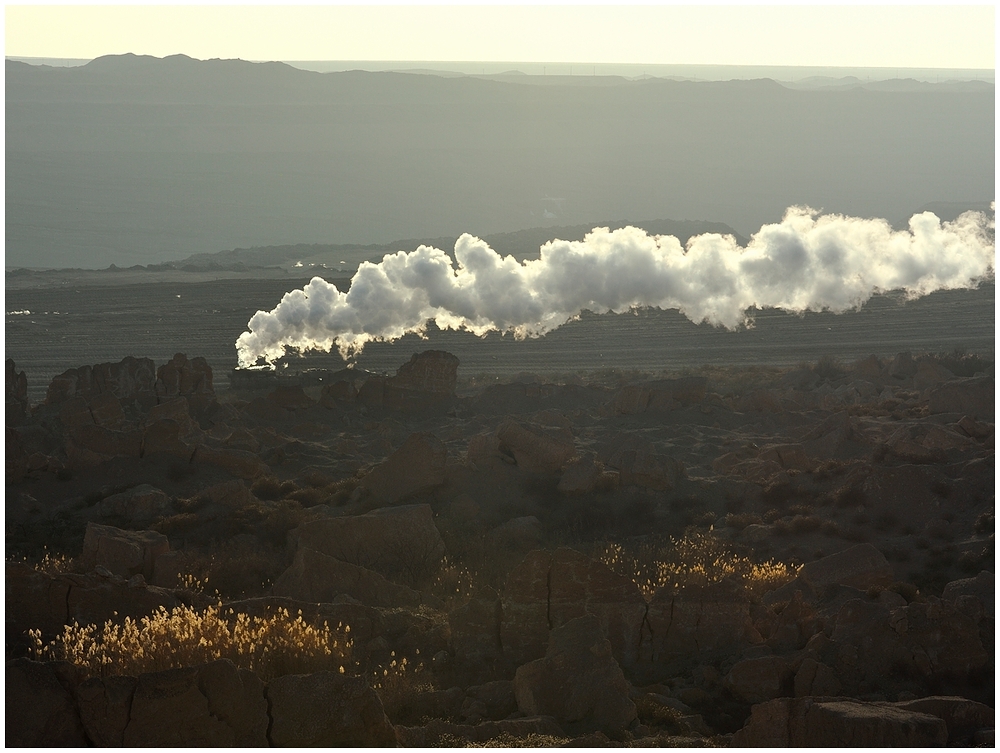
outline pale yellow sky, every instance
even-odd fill
[[[198,58],[241,58],[251,60],[327,60],[494,61],[949,68],[994,68],[995,12],[992,4],[965,6],[893,5],[776,6],[668,5],[452,5],[321,5],[299,6],[232,5],[5,5],[5,55],[16,57],[88,58],[129,52],[159,56],[181,53]]]

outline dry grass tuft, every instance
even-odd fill
[[[252,617],[241,613],[223,612],[221,605],[200,612],[184,605],[169,611],[164,608],[138,621],[128,618],[120,625],[110,621],[102,625],[66,626],[62,634],[49,644],[43,644],[39,630],[28,631],[33,643],[32,652],[37,660],[66,660],[81,668],[88,676],[133,675],[195,665],[227,658],[238,666],[252,671],[265,681],[281,675],[329,670],[344,672],[351,666],[352,641],[349,626],[339,625],[334,630],[326,623],[317,627],[281,608],[266,617]]]
[[[6,557],[6,562],[28,565],[38,572],[50,575],[72,572],[75,562],[73,557],[65,554],[54,554],[48,551],[47,547],[43,547],[43,556],[36,561],[26,556],[10,556]]]
[[[378,665],[371,673],[371,684],[378,694],[387,715],[390,719],[396,719],[402,711],[412,703],[417,694],[435,689],[433,683],[427,680],[424,674],[424,665],[422,661],[411,662],[405,657],[397,658],[394,650],[387,665]],[[419,657],[419,648],[416,655]]]
[[[694,586],[703,586],[730,578],[736,579],[748,597],[755,598],[786,583],[796,576],[797,568],[772,560],[760,563],[710,534],[694,532],[681,539],[650,541],[628,548],[616,543],[605,544],[596,557],[617,573],[632,578],[648,600],[661,588],[681,589]]]
[[[456,735],[446,734],[441,735],[437,742],[437,747],[501,748],[545,748],[560,747],[569,742],[569,738],[533,733],[523,737],[517,737],[507,732],[481,742],[470,741]]]

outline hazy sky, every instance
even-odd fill
[[[453,3],[445,5],[389,4],[276,6],[256,5],[5,5],[5,55],[20,57],[88,58],[127,52],[160,56],[182,53],[198,58],[241,58],[251,60],[328,60],[491,61],[897,67],[994,68],[995,16],[993,3],[967,6],[941,5],[681,5],[511,4],[494,6]]]

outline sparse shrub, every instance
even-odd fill
[[[216,593],[227,598],[250,598],[265,595],[272,584],[290,563],[284,547],[275,547],[263,544],[251,536],[244,535],[219,545],[211,547],[204,553],[191,552],[186,556],[183,571],[194,579],[204,584],[210,584]]]
[[[694,525],[701,527],[707,526],[711,526],[715,523],[717,516],[715,512],[711,511],[706,511],[694,517]]]
[[[437,739],[434,747],[500,748],[554,748],[563,746],[570,742],[569,738],[533,733],[523,737],[518,737],[506,732],[501,732],[498,736],[482,741],[471,741],[457,735],[446,733],[441,734]]]
[[[680,712],[672,708],[657,702],[646,694],[635,700],[637,715],[640,721],[644,724],[665,727],[672,733],[678,735],[683,734],[684,730],[679,723]]]
[[[766,504],[782,507],[797,495],[797,491],[789,481],[776,481],[765,487],[762,491],[762,501]]]
[[[763,521],[766,523],[772,523],[780,519],[783,515],[782,511],[774,508],[766,510],[763,516]]]
[[[607,543],[600,548],[596,557],[614,571],[631,578],[639,587],[647,599],[661,588],[681,588],[718,582],[731,577],[737,579],[748,596],[756,597],[791,580],[797,570],[774,560],[755,562],[744,552],[710,534],[690,532],[683,539],[653,540],[626,549],[619,543]]]
[[[315,488],[320,488],[328,486],[335,481],[333,478],[319,470],[314,469],[307,472],[299,478],[300,486]]]
[[[281,484],[274,476],[260,477],[251,485],[251,492],[259,499],[267,501],[276,501],[282,497]]]
[[[920,594],[919,590],[916,585],[911,583],[895,582],[889,586],[889,590],[903,596],[908,602],[912,602],[918,598]]]
[[[326,488],[326,492],[329,498],[327,503],[336,506],[342,506],[348,502],[357,486],[359,478],[355,477],[349,477],[328,485]]]
[[[976,520],[974,526],[975,533],[980,534],[993,533],[995,529],[994,510],[990,510],[979,515]]]
[[[137,622],[127,617],[122,625],[109,621],[102,626],[69,624],[52,643],[43,644],[40,631],[28,631],[33,642],[32,653],[37,660],[66,660],[81,668],[86,676],[130,675],[196,665],[224,658],[241,667],[252,671],[265,681],[284,674],[313,672],[325,670],[352,672],[350,627],[341,625],[332,630],[326,622],[320,628],[309,624],[299,615],[294,618],[283,608],[264,618],[225,612],[220,605],[200,612],[184,605],[169,611],[163,608]]]
[[[836,521],[830,520],[825,520],[820,527],[821,532],[832,537],[840,537],[842,534],[842,530]]]
[[[788,513],[794,515],[800,515],[804,516],[811,515],[814,509],[810,506],[804,504],[792,505],[788,510]]]
[[[323,503],[327,498],[327,494],[323,489],[313,488],[302,488],[287,495],[287,499],[293,500],[299,503],[306,508],[313,507]]]
[[[846,468],[845,464],[841,461],[831,459],[823,462],[813,470],[813,476],[818,480],[825,480],[837,475],[842,474]]]
[[[468,602],[474,596],[477,579],[476,575],[463,565],[453,561],[446,555],[441,562],[440,568],[430,588],[431,593],[444,601],[448,611]]]
[[[152,526],[153,529],[169,537],[184,534],[189,532],[196,528],[200,523],[200,518],[196,514],[188,512],[182,512],[162,519]]]
[[[849,508],[863,506],[865,499],[864,493],[859,485],[853,485],[849,484],[837,489],[834,493],[834,499],[837,506],[841,508]]]
[[[831,380],[835,380],[844,376],[846,372],[840,366],[836,358],[829,355],[825,355],[820,357],[817,363],[812,370],[822,379]]]
[[[412,662],[405,657],[396,657],[396,651],[392,651],[388,664],[378,666],[371,672],[371,684],[376,691],[390,720],[397,720],[407,707],[411,706],[417,694],[436,689],[424,671],[424,663],[419,660]],[[419,648],[415,654],[419,657]]]
[[[74,565],[74,560],[71,556],[64,554],[54,554],[48,551],[47,546],[43,546],[42,551],[42,557],[36,561],[32,561],[26,556],[8,556],[7,561],[9,562],[28,565],[38,572],[53,575],[72,572]]]
[[[741,531],[750,525],[762,523],[762,518],[756,514],[750,513],[742,513],[738,514],[730,513],[725,516],[724,520],[724,524],[737,530]]]
[[[276,549],[283,549],[287,544],[288,531],[298,526],[302,521],[304,514],[301,505],[293,500],[282,500],[277,506],[267,512],[253,531],[261,542]]]
[[[795,515],[790,522],[791,533],[799,535],[813,532],[820,529],[823,522],[821,518],[811,515]]]
[[[955,348],[952,352],[945,354],[938,354],[930,357],[930,360],[934,361],[946,368],[958,377],[973,377],[976,373],[987,372],[994,366],[994,361],[988,361],[978,354],[968,354],[963,348]]]

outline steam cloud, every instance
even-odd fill
[[[582,311],[621,313],[639,307],[677,309],[692,320],[734,329],[749,322],[748,308],[776,308],[795,313],[826,310],[838,313],[856,309],[876,293],[901,289],[912,299],[943,289],[970,288],[995,274],[994,219],[972,211],[944,224],[930,211],[911,217],[908,231],[894,231],[885,220],[824,215],[805,207],[791,207],[780,223],[764,225],[744,249],[730,236],[706,234],[690,238],[686,250],[674,236],[651,236],[633,226],[614,231],[597,227],[580,242],[554,240],[541,247],[540,259],[521,262],[497,254],[483,241],[465,233],[455,242],[454,261],[444,251],[426,246],[385,256],[380,263],[361,263],[346,294],[317,276],[303,288],[287,293],[271,312],[257,311],[236,343],[241,368],[282,357],[287,346],[298,350],[338,348],[344,357],[359,353],[368,341],[397,339],[408,333],[422,334],[431,319],[442,329],[463,329],[482,336],[491,331],[511,332],[519,338],[540,336],[579,316]]]

